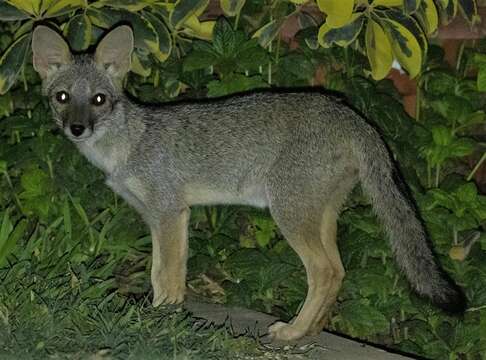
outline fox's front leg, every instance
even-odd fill
[[[157,306],[163,304],[176,304],[184,301],[188,247],[188,236],[187,229],[189,217],[189,209],[183,209],[183,210],[165,213],[156,225],[151,226],[151,233],[153,250],[152,255],[152,259],[151,280],[154,294],[153,301],[153,306]]]

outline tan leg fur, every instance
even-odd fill
[[[344,276],[344,269],[342,265],[336,243],[336,212],[332,207],[327,207],[324,212],[322,220],[320,224],[307,223],[306,226],[302,226],[298,234],[288,235],[286,237],[290,244],[297,253],[303,262],[307,273],[308,291],[306,299],[300,312],[294,320],[289,324],[278,322],[269,328],[269,332],[272,337],[279,340],[292,340],[297,339],[307,334],[319,332],[326,321],[329,310],[335,301]]]
[[[152,258],[151,280],[154,293],[153,302],[153,306],[157,306],[163,304],[175,304],[180,303],[184,300],[188,250],[188,236],[187,231],[189,216],[189,209],[184,209],[180,213],[172,214],[161,219],[159,226],[151,228],[152,243],[153,247]]]

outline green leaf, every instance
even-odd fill
[[[419,8],[421,1],[422,0],[405,0],[403,1],[404,9],[405,13],[410,14],[414,13]]]
[[[152,25],[156,32],[158,37],[159,48],[158,52],[153,53],[156,58],[161,62],[166,60],[169,56],[172,50],[172,38],[165,24],[161,20],[151,13],[147,12],[144,12],[143,15]]]
[[[265,48],[270,45],[270,44],[275,38],[279,33],[281,28],[284,23],[285,17],[280,19],[271,21],[259,29],[253,34],[252,38],[257,38],[260,45]]]
[[[38,15],[40,11],[40,6],[41,0],[27,0],[29,1],[21,0],[8,0],[10,4],[23,11],[32,15]]]
[[[21,193],[21,198],[28,198],[35,197],[43,195],[48,192],[49,186],[49,176],[43,171],[40,169],[34,168],[27,171],[25,171],[21,177],[21,186],[25,191]]]
[[[209,3],[209,0],[178,0],[175,5],[170,15],[170,22],[174,28],[179,29],[189,17],[195,14],[197,17],[206,8]]]
[[[144,17],[137,13],[130,13],[123,10],[123,17],[131,23],[134,33],[135,47],[146,50],[154,54],[160,52],[158,35],[153,25]]]
[[[475,0],[458,0],[458,4],[464,16],[468,21],[468,22],[472,24],[476,22],[479,18],[478,19],[478,14],[477,5]]]
[[[260,76],[247,77],[241,74],[232,73],[220,81],[212,81],[207,85],[209,97],[216,97],[228,95],[234,93],[246,91],[258,88],[268,87],[268,84],[264,82]]]
[[[246,1],[247,0],[220,0],[220,4],[221,8],[226,16],[232,17],[235,16],[240,13],[240,12],[244,5]]]
[[[365,18],[359,14],[353,14],[351,21],[346,25],[342,27],[338,28],[330,28],[326,22],[320,27],[318,35],[318,40],[320,45],[327,48],[335,44],[339,46],[345,47],[355,41],[361,31]]]
[[[459,200],[467,204],[467,203],[472,204],[478,199],[478,194],[477,189],[475,184],[471,182],[470,182],[460,186],[455,192]]]
[[[453,75],[447,72],[440,70],[435,70],[424,74],[425,83],[425,87],[426,91],[432,94],[436,94],[440,95],[445,94],[450,94],[450,90],[455,88],[457,80]]]
[[[208,49],[196,49],[192,51],[184,58],[183,63],[183,71],[192,71],[197,70],[206,69],[218,63],[218,56],[208,44],[207,46]]]
[[[91,41],[92,27],[91,22],[89,18],[86,14],[80,14],[71,18],[71,19],[67,24],[64,30],[64,33],[68,40],[70,45],[73,50],[78,51],[86,50],[89,46]]]
[[[2,223],[2,227],[0,231],[0,268],[4,265],[8,255],[12,253],[16,246],[18,241],[23,237],[26,231],[28,223],[27,219],[22,219],[8,235],[7,238],[3,236],[8,232],[9,227],[11,231],[11,224],[7,224],[7,228],[4,230],[4,223]],[[9,215],[5,211],[5,216]]]
[[[212,45],[215,51],[219,54],[223,56],[228,57],[232,56],[236,51],[237,47],[240,43],[237,38],[237,32],[233,30],[227,19],[221,16],[216,23],[214,30]]]
[[[108,29],[121,22],[126,22],[130,23],[134,33],[134,37],[135,47],[141,49],[146,52],[152,53],[159,57],[160,55],[159,41],[157,33],[153,25],[145,17],[140,14],[135,12],[133,13],[123,9],[119,10],[108,8],[103,8],[101,9],[89,9],[87,12],[88,16],[94,25],[99,27]]]
[[[15,7],[4,0],[0,0],[0,21],[13,21],[22,20],[30,18],[28,14],[21,10]]]
[[[92,24],[96,26],[104,29],[108,29],[112,27],[117,23],[121,22],[123,19],[123,13],[119,11],[113,9],[107,8],[97,9],[90,7],[86,12]]]
[[[480,66],[478,71],[477,80],[477,85],[478,91],[486,92],[486,65],[484,66]]]
[[[452,144],[450,144],[448,149],[450,154],[450,156],[461,157],[467,156],[472,154],[475,148],[475,142],[472,140],[464,138],[463,138],[455,140]]]
[[[389,322],[385,316],[381,312],[371,305],[364,299],[358,300],[349,300],[344,302],[340,307],[339,315],[342,319],[349,330],[352,336],[364,337],[389,331]]]
[[[237,51],[234,57],[239,71],[243,71],[252,70],[257,70],[261,64],[267,63],[268,59],[268,54],[258,43],[257,39],[252,39],[247,41],[238,47]]]
[[[30,48],[31,34],[25,34],[15,41],[5,52],[0,59],[0,95],[4,95],[15,82],[20,71],[30,52]]]
[[[445,146],[449,145],[452,141],[453,139],[453,135],[451,131],[447,128],[443,126],[437,126],[433,128],[432,127],[432,132],[434,143],[438,145]]]
[[[46,11],[44,15],[45,18],[56,17],[67,14],[79,8],[84,5],[84,0],[60,0],[58,1],[52,1],[49,7]]]
[[[460,122],[462,123],[464,119],[471,115],[473,112],[471,103],[465,98],[454,95],[444,94],[440,100],[434,100],[429,102],[430,106],[442,116],[451,122]]]
[[[132,55],[131,68],[129,69],[133,72],[143,77],[147,77],[151,74],[151,70],[152,70],[149,64],[142,60],[142,56],[136,48]]]

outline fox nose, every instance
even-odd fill
[[[70,125],[70,129],[72,134],[76,137],[77,137],[81,136],[84,132],[86,127],[80,124],[72,124],[74,125]]]

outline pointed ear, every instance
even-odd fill
[[[130,69],[131,61],[131,56],[134,46],[134,39],[132,29],[126,25],[122,25],[109,32],[101,41],[97,47],[95,54],[95,62],[100,66],[104,67],[116,77],[123,78]]]
[[[46,79],[49,69],[52,67],[58,67],[62,65],[72,63],[72,56],[68,45],[62,37],[55,31],[46,26],[41,25],[36,27],[33,33],[32,43],[33,57],[33,63],[34,69],[38,72],[42,79]]]

